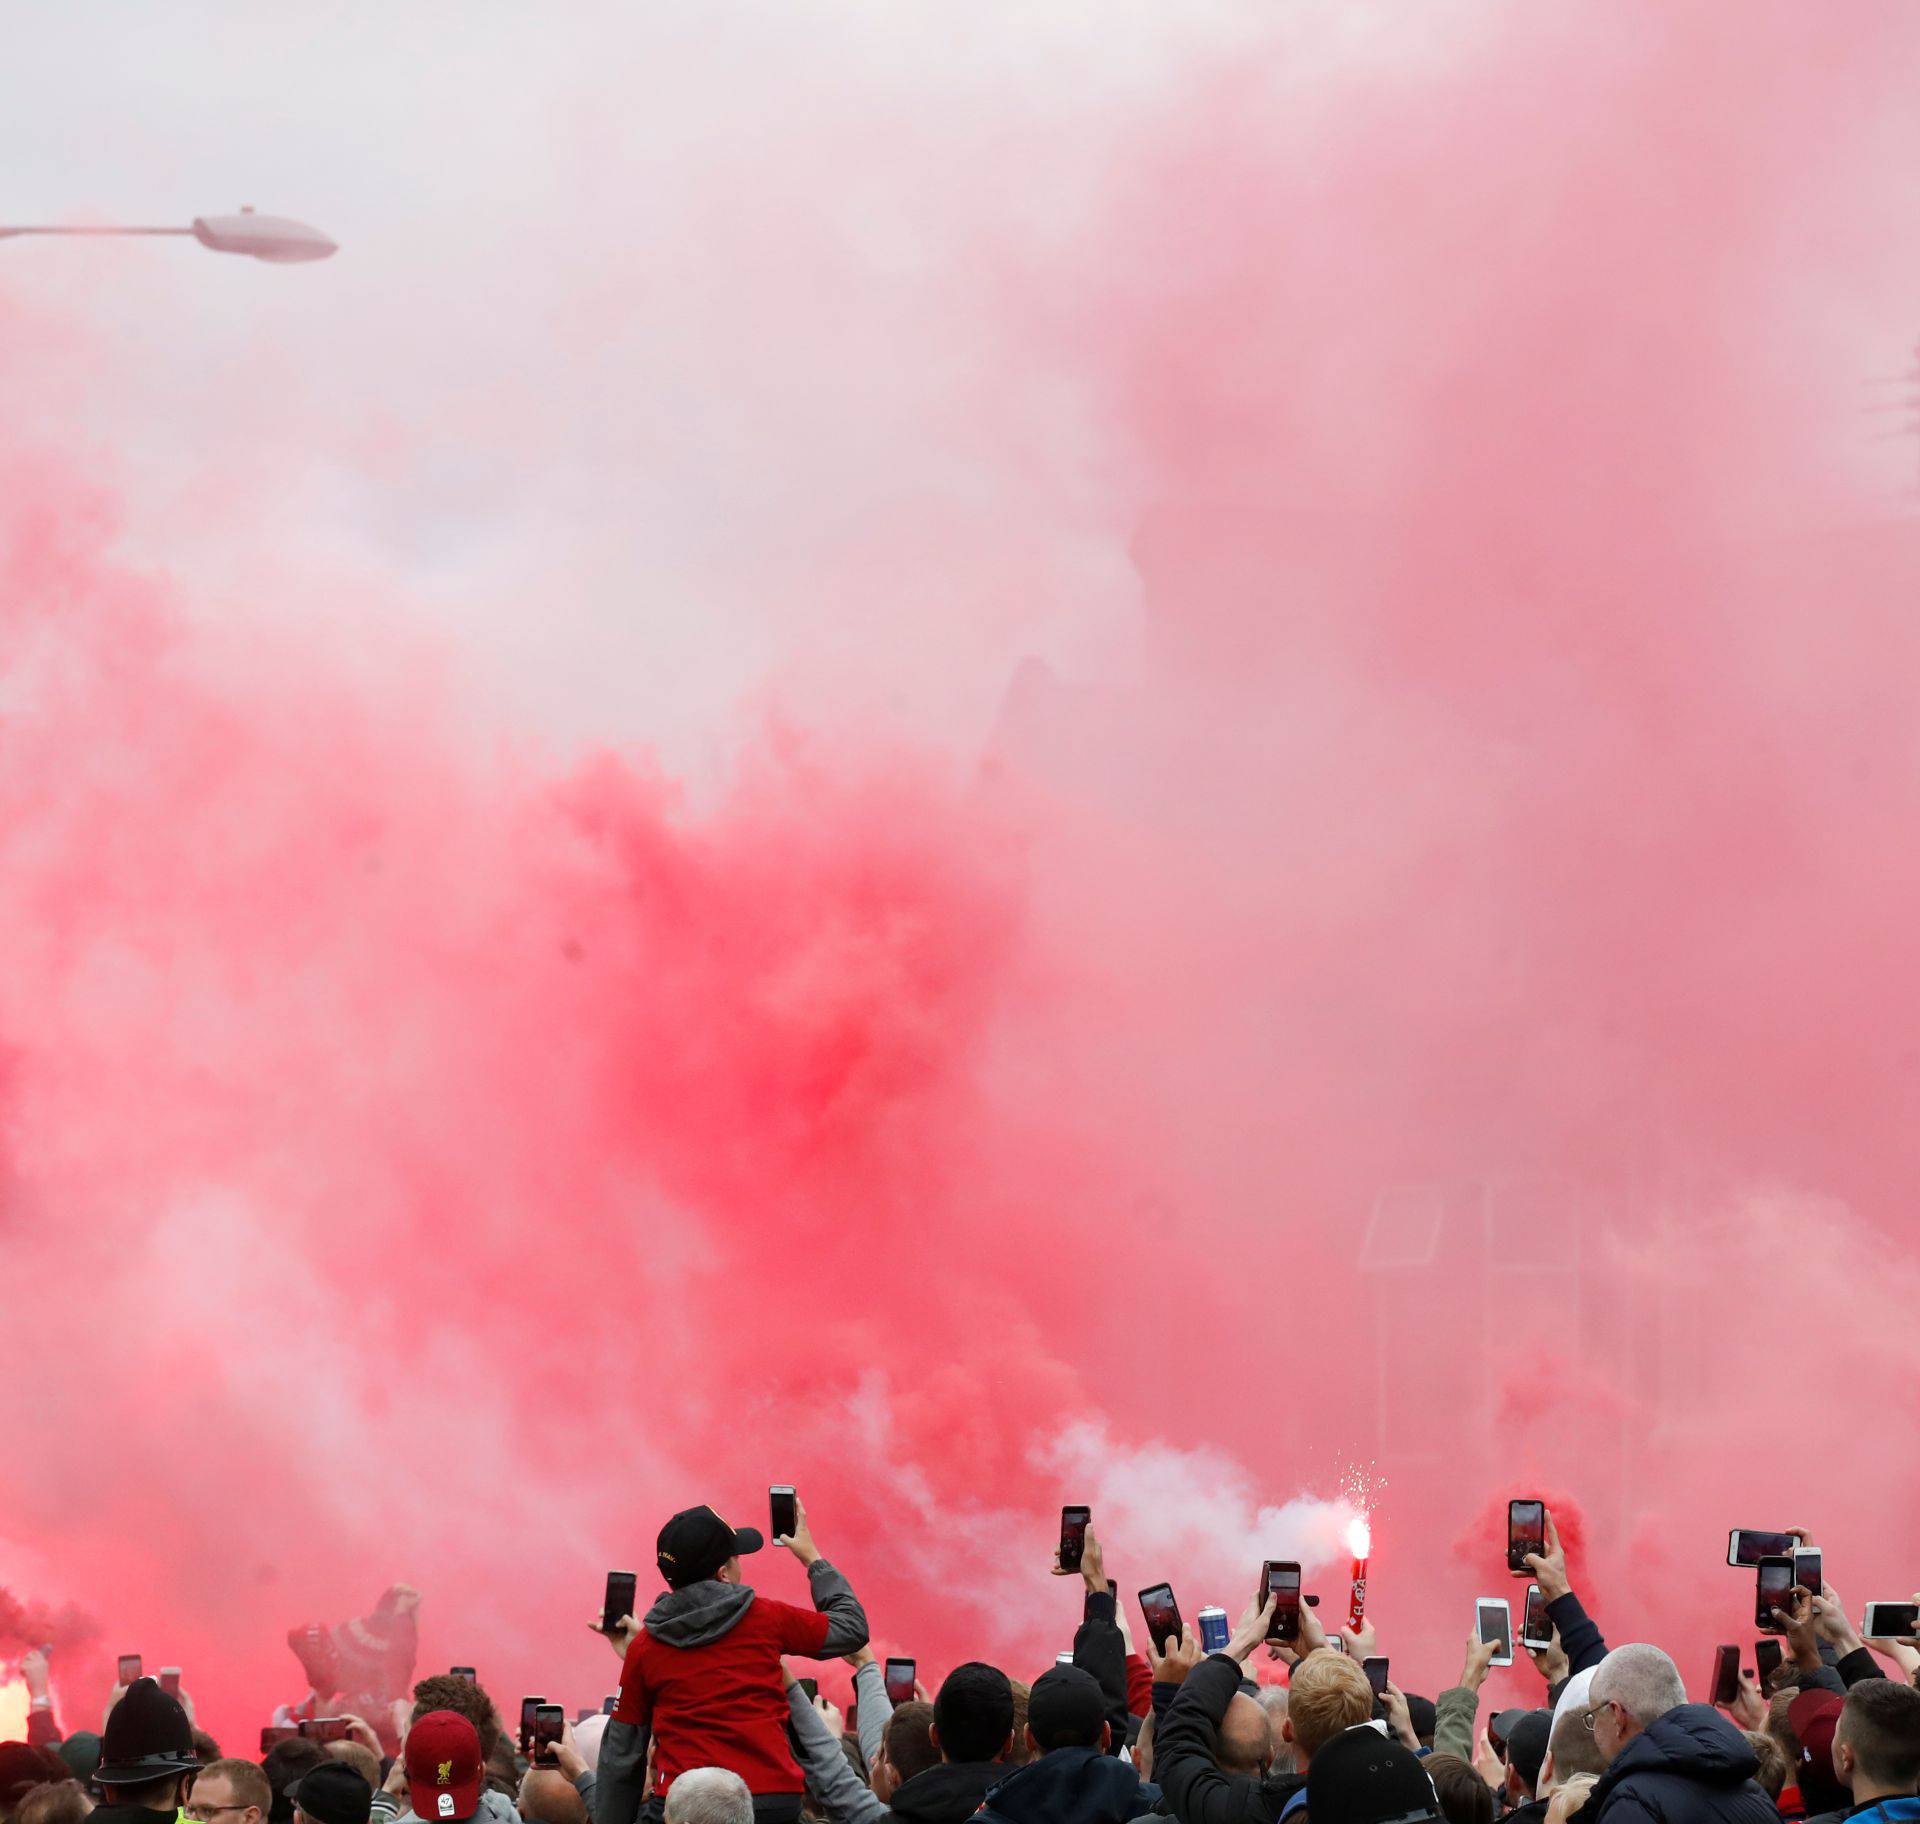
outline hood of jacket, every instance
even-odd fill
[[[1009,1776],[1011,1770],[1003,1763],[941,1763],[905,1780],[895,1791],[889,1806],[894,1816],[914,1824],[956,1824],[972,1816],[989,1790]]]
[[[1142,1781],[1135,1767],[1094,1748],[1074,1747],[1055,1750],[1014,1771],[985,1794],[985,1807],[1016,1824],[1120,1824],[1155,1808],[1159,1801],[1158,1788]]]
[[[737,1624],[755,1599],[751,1587],[709,1579],[663,1593],[644,1616],[644,1630],[653,1639],[678,1648],[702,1647],[722,1637]]]
[[[1616,1785],[1637,1775],[1664,1774],[1715,1786],[1738,1787],[1753,1777],[1758,1768],[1758,1758],[1743,1734],[1726,1718],[1709,1705],[1685,1704],[1656,1719],[1618,1755],[1597,1786],[1591,1802],[1596,1802]]]

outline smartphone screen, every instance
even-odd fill
[[[1389,1659],[1384,1656],[1368,1657],[1363,1662],[1363,1669],[1376,1699],[1384,1697],[1389,1679]]]
[[[281,1742],[297,1738],[300,1734],[296,1725],[267,1725],[262,1727],[260,1739],[262,1757]]]
[[[1182,1627],[1181,1617],[1170,1584],[1163,1583],[1138,1592],[1138,1600],[1157,1654],[1164,1656],[1170,1642],[1178,1638]]]
[[[564,1732],[565,1718],[563,1706],[555,1704],[541,1704],[536,1708],[533,1729],[533,1747],[531,1757],[544,1763],[551,1763]]]
[[[1735,1529],[1730,1532],[1727,1564],[1737,1567],[1756,1567],[1764,1556],[1789,1556],[1799,1542],[1792,1534],[1750,1529]]]
[[[537,1710],[546,1702],[543,1696],[523,1696],[519,1729],[519,1746],[523,1754],[530,1753]]]
[[[1913,1637],[1920,1628],[1920,1606],[1910,1601],[1879,1601],[1866,1605],[1863,1636],[1873,1639],[1903,1639]]]
[[[793,1536],[798,1524],[797,1492],[793,1485],[774,1485],[769,1488],[771,1536],[776,1540]]]
[[[1090,1523],[1090,1508],[1083,1506],[1064,1506],[1062,1510],[1058,1563],[1063,1570],[1078,1570],[1083,1558],[1086,1532]]]
[[[139,1654],[119,1655],[118,1664],[118,1681],[121,1686],[128,1686],[137,1681],[142,1675],[142,1659]]]
[[[450,1676],[477,1682],[477,1668],[470,1666],[454,1666],[449,1669]]]
[[[1291,1642],[1300,1638],[1301,1566],[1295,1561],[1267,1561],[1262,1568],[1261,1601],[1273,1598],[1274,1610],[1266,1638],[1272,1641]]]
[[[1716,1646],[1712,1678],[1710,1702],[1720,1708],[1729,1708],[1735,1701],[1740,1690],[1739,1671],[1739,1648],[1733,1645]]]
[[[1819,1548],[1799,1548],[1792,1553],[1795,1586],[1806,1588],[1811,1594],[1816,1596],[1824,1594],[1823,1575],[1823,1554]]]
[[[1784,1660],[1784,1648],[1779,1639],[1756,1640],[1755,1651],[1757,1676],[1762,1695],[1768,1694],[1771,1680]]]
[[[1527,1556],[1544,1554],[1546,1543],[1544,1502],[1537,1500],[1515,1499],[1509,1502],[1508,1562],[1510,1570],[1520,1575],[1528,1574]]]
[[[917,1670],[915,1658],[889,1658],[885,1661],[884,1674],[886,1692],[890,1702],[897,1706],[914,1701]]]
[[[637,1586],[637,1575],[629,1571],[610,1571],[607,1575],[603,1601],[602,1631],[611,1635],[626,1617],[634,1614]]]
[[[1773,1620],[1773,1611],[1790,1609],[1793,1584],[1793,1565],[1791,1559],[1783,1556],[1770,1556],[1761,1560],[1757,1568],[1755,1623],[1761,1631],[1776,1634],[1785,1630]]]
[[[1551,1647],[1554,1629],[1547,1612],[1548,1602],[1541,1587],[1536,1582],[1528,1586],[1522,1625],[1522,1642],[1529,1647]]]
[[[1510,1608],[1505,1599],[1480,1599],[1476,1606],[1478,1636],[1482,1643],[1493,1642],[1496,1649],[1491,1663],[1497,1666],[1513,1664],[1513,1655]]]
[[[816,1678],[810,1677],[803,1677],[795,1681],[804,1693],[810,1704],[818,1699],[818,1682]]]
[[[166,1694],[177,1699],[180,1693],[181,1673],[180,1668],[163,1668],[159,1676],[160,1687]]]

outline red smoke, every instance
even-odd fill
[[[1266,1553],[1316,1557],[1330,1607],[1344,1596],[1334,1500],[1358,1479],[1376,1507],[1369,1607],[1409,1688],[1450,1681],[1477,1594],[1509,1594],[1499,1516],[1510,1492],[1554,1498],[1609,1637],[1668,1642],[1691,1675],[1751,1621],[1748,1583],[1719,1564],[1728,1526],[1812,1525],[1849,1604],[1910,1589],[1916,1547],[1913,1182],[1920,760],[1910,729],[1920,535],[1856,498],[1843,461],[1857,341],[1904,337],[1911,276],[1881,247],[1906,162],[1886,74],[1910,68],[1916,23],[1900,10],[1668,4],[1465,13],[1389,55],[1317,54],[1312,30],[1188,60],[1108,122],[1098,199],[1059,233],[1004,222],[981,258],[978,199],[953,198],[949,412],[865,453],[875,500],[920,438],[983,478],[1020,477],[1024,521],[1135,566],[1144,635],[1066,682],[1033,668],[1007,700],[986,764],[855,715],[805,661],[905,617],[937,654],[968,649],[970,589],[1022,625],[1026,546],[945,500],[849,532],[821,571],[740,527],[757,582],[796,609],[778,706],[713,789],[683,789],[632,740],[574,764],[502,741],[399,633],[369,659],[314,614],[270,619],[119,550],[107,491],[54,436],[9,431],[0,524],[0,926],[9,1318],[23,1379],[0,1521],[9,1584],[82,1606],[106,1631],[62,1691],[82,1721],[119,1649],[182,1666],[214,1729],[238,1739],[296,1684],[285,1628],[355,1612],[397,1577],[422,1586],[423,1671],[472,1660],[495,1692],[597,1697],[613,1662],[582,1630],[609,1565],[644,1567],[658,1520],[697,1499],[759,1519],[768,1481],[796,1481],[883,1639],[933,1669],[978,1650],[1029,1673],[1068,1638],[1077,1603],[1043,1574],[1059,1503],[1090,1499],[1126,1590],[1170,1575],[1185,1609],[1239,1602]],[[233,514],[229,563],[259,597],[326,603],[326,553],[291,564]],[[1027,441],[1034,399],[1058,394],[1071,456]],[[821,336],[856,411],[864,351]],[[752,222],[711,254],[751,268]]]

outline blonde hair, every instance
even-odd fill
[[[1369,1681],[1360,1667],[1344,1655],[1333,1651],[1317,1651],[1300,1662],[1292,1671],[1286,1715],[1296,1748],[1303,1760],[1310,1760],[1322,1746],[1350,1728],[1372,1720],[1375,1699]]]

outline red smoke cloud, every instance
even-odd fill
[[[1057,1505],[1092,1499],[1126,1589],[1171,1575],[1187,1613],[1249,1590],[1260,1555],[1291,1549],[1344,1573],[1330,1500],[1359,1479],[1377,1506],[1370,1601],[1403,1684],[1447,1682],[1477,1594],[1508,1592],[1498,1514],[1509,1492],[1556,1497],[1610,1637],[1666,1640],[1691,1672],[1751,1607],[1722,1557],[1727,1526],[1814,1525],[1850,1604],[1912,1587],[1913,1169],[1915,814],[1911,525],[1859,525],[1812,376],[1846,394],[1838,330],[1898,293],[1875,211],[1895,200],[1884,72],[1912,66],[1901,12],[1671,6],[1485,12],[1401,57],[1328,62],[1297,35],[1190,65],[1105,127],[1113,155],[1095,208],[1045,244],[1011,227],[941,302],[968,353],[936,441],[1033,481],[1025,521],[1098,536],[1137,568],[1145,638],[1072,684],[1027,672],[982,767],[809,696],[806,664],[714,793],[685,793],[633,744],[572,765],[499,742],[400,635],[373,666],[320,625],[188,614],[195,586],[120,555],[110,509],[48,436],[11,438],[0,541],[0,913],[8,1283],[24,1393],[0,1516],[18,1587],[84,1606],[117,1649],[184,1666],[211,1722],[237,1739],[294,1681],[284,1628],[357,1610],[394,1577],[423,1586],[423,1669],[473,1660],[491,1688],[597,1696],[613,1665],[581,1629],[609,1564],[641,1566],[664,1513],[702,1498],[751,1520],[771,1479],[796,1481],[883,1637],[933,1668],[980,1650],[1030,1673],[1068,1636],[1076,1604],[1043,1575]],[[956,579],[912,604],[937,651],[965,646],[968,591],[1022,575],[951,502],[838,545],[830,590],[773,544],[746,567],[804,607],[793,644],[857,645],[908,572]],[[1093,475],[1019,436],[1041,385],[1057,387]],[[260,595],[326,592],[247,539],[232,532]],[[90,1705],[106,1666],[81,1660],[66,1695]]]

